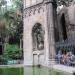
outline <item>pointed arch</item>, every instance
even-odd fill
[[[61,20],[61,24],[62,30],[63,40],[66,40],[67,39],[67,35],[66,26],[65,16],[66,15],[62,14],[61,18],[60,22]]]
[[[33,50],[43,50],[44,48],[44,31],[41,24],[40,23],[36,23],[33,27],[32,29],[32,33],[33,43]]]

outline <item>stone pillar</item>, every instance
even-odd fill
[[[53,17],[54,17],[53,5],[53,1],[52,0],[48,0],[46,3],[47,15],[47,21],[48,29],[48,33],[49,47],[49,55],[48,53],[49,57],[48,55],[49,63],[50,64],[54,64],[55,62],[54,58],[55,60],[55,44],[54,31],[54,22],[55,22]]]

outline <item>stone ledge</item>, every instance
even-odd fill
[[[75,68],[73,67],[61,65],[53,65],[53,67],[52,68],[58,71],[65,72],[65,73],[69,73],[70,75],[74,75],[75,71]]]
[[[44,50],[40,50],[42,51],[33,51],[33,55],[43,55],[44,54]]]
[[[24,64],[14,64],[10,65],[0,65],[0,68],[15,68],[24,67]]]

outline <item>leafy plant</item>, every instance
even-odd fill
[[[7,50],[5,50],[3,55],[8,59],[6,60],[12,60],[21,59],[22,55],[22,50],[20,50],[20,49],[17,45],[13,45],[7,44],[6,49]]]

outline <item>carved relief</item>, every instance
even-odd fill
[[[24,10],[24,17],[28,17],[36,14],[37,13],[44,12],[44,5],[43,4],[39,4],[31,7],[29,7]]]

